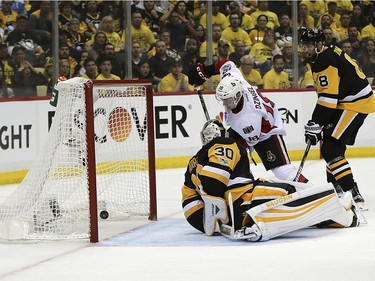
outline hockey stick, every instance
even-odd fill
[[[201,104],[203,110],[206,118],[206,121],[209,121],[210,119],[210,117],[203,97],[202,90],[199,89],[197,90],[198,94]]]
[[[311,142],[308,138],[306,148],[300,164],[299,169],[298,167],[297,173],[294,179],[292,180],[294,181],[298,181],[298,180],[301,175],[303,167],[308,155],[311,145]]]

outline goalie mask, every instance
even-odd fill
[[[216,99],[222,101],[223,101],[223,105],[227,108],[231,110],[235,108],[237,105],[242,96],[242,93],[243,89],[242,84],[240,80],[231,76],[226,76],[221,80],[216,89]]]
[[[207,121],[204,125],[201,131],[201,137],[202,145],[205,145],[212,141],[215,138],[219,137],[223,137],[226,135],[226,131],[222,123],[216,119],[212,119],[212,120]]]

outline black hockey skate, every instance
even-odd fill
[[[353,198],[353,199],[357,205],[359,207],[360,211],[366,211],[369,209],[364,205],[365,201],[361,194],[360,193],[357,184],[355,183],[354,187],[350,190],[352,194]]]

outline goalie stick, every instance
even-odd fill
[[[233,202],[232,195],[231,191],[228,195],[228,202],[231,220],[232,220],[232,225],[223,224],[223,222],[220,226],[220,234],[230,240],[244,241],[245,240],[251,240],[255,239],[256,240],[260,239],[261,235],[254,232],[248,233],[246,233],[246,230],[252,229],[250,228],[242,229],[235,231],[234,222],[234,215]]]

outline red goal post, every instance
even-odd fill
[[[122,220],[128,217],[141,216],[153,220],[157,220],[153,104],[152,82],[141,80],[89,80],[81,78],[73,78],[66,81],[60,82],[56,88],[58,92],[58,98],[56,111],[45,146],[23,181],[9,197],[0,206],[0,239],[65,239],[86,238],[93,242],[99,242],[99,233],[98,220]]]

